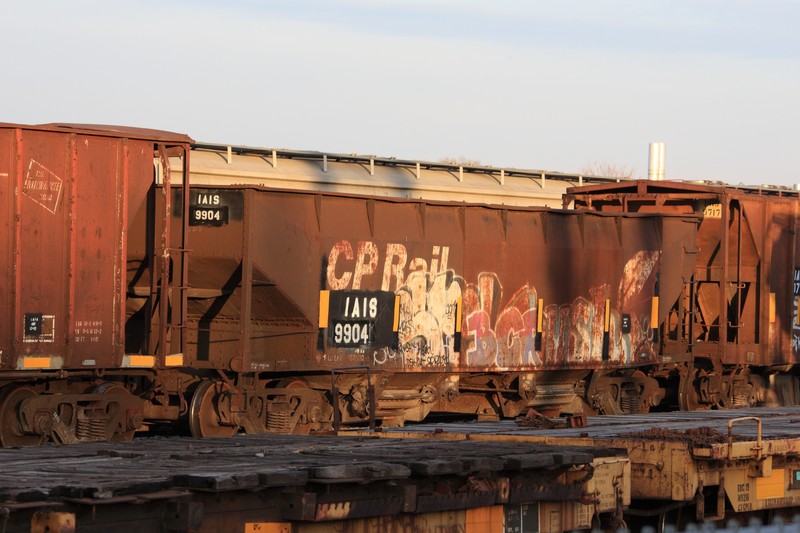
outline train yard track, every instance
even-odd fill
[[[730,518],[771,520],[775,516],[790,516],[800,501],[800,407],[588,418],[586,427],[542,429],[509,421],[424,424],[377,432],[351,431],[318,435],[240,435],[225,439],[146,437],[127,442],[0,449],[0,511],[5,531],[101,531],[313,531],[334,527],[344,531],[377,531],[403,527],[411,531],[431,531],[436,527],[473,531],[567,531],[587,528],[674,524],[682,527],[695,520],[722,523]]]

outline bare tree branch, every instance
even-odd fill
[[[603,161],[592,161],[581,168],[579,172],[584,175],[600,176],[605,177],[610,177],[624,179],[632,179],[636,168],[625,165],[620,165]]]

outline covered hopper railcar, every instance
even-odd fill
[[[800,294],[800,248],[798,244],[798,192],[790,189],[775,187],[733,187],[719,184],[632,181],[618,184],[600,184],[569,190],[564,202],[580,211],[615,213],[650,213],[666,215],[682,214],[701,217],[695,242],[686,242],[685,253],[694,256],[694,267],[683,279],[682,295],[663,315],[660,365],[650,370],[674,396],[674,403],[683,410],[738,407],[757,405],[793,405],[798,403],[797,361],[800,354],[800,318],[797,313]]]
[[[615,412],[638,412],[658,403],[662,394],[655,381],[635,369],[657,361],[659,299],[670,302],[680,295],[683,273],[692,270],[680,244],[694,240],[695,218],[570,212],[545,209],[402,200],[245,187],[194,187],[190,189],[190,247],[187,327],[189,363],[193,368],[222,371],[216,390],[230,386],[231,405],[244,406],[238,424],[255,431],[293,431],[323,427],[332,421],[361,422],[373,415],[385,424],[422,419],[430,412],[468,413],[483,417],[514,416],[530,405],[547,412],[582,411],[587,388],[601,383],[588,379],[599,370],[614,392],[604,399]],[[130,331],[146,330],[147,284],[129,286],[128,302]],[[183,222],[175,208],[172,232]]]

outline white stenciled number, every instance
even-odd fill
[[[336,344],[369,344],[370,338],[371,324],[349,323],[336,323],[334,326],[334,332],[333,339]]]
[[[220,221],[220,215],[219,211],[203,210],[195,210],[195,219],[200,220],[213,221],[213,220]]]

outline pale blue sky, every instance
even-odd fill
[[[57,122],[110,123],[180,131],[202,141],[433,160],[462,156],[495,165],[580,173],[592,161],[633,168],[636,176],[646,176],[649,141],[667,142],[666,177],[678,179],[710,179],[749,184],[792,184],[800,181],[797,162],[800,143],[800,2],[793,0],[584,0],[532,1],[378,0],[265,2],[256,0],[128,2],[77,0],[69,2],[0,0],[3,16],[0,21],[2,121],[28,123]]]

